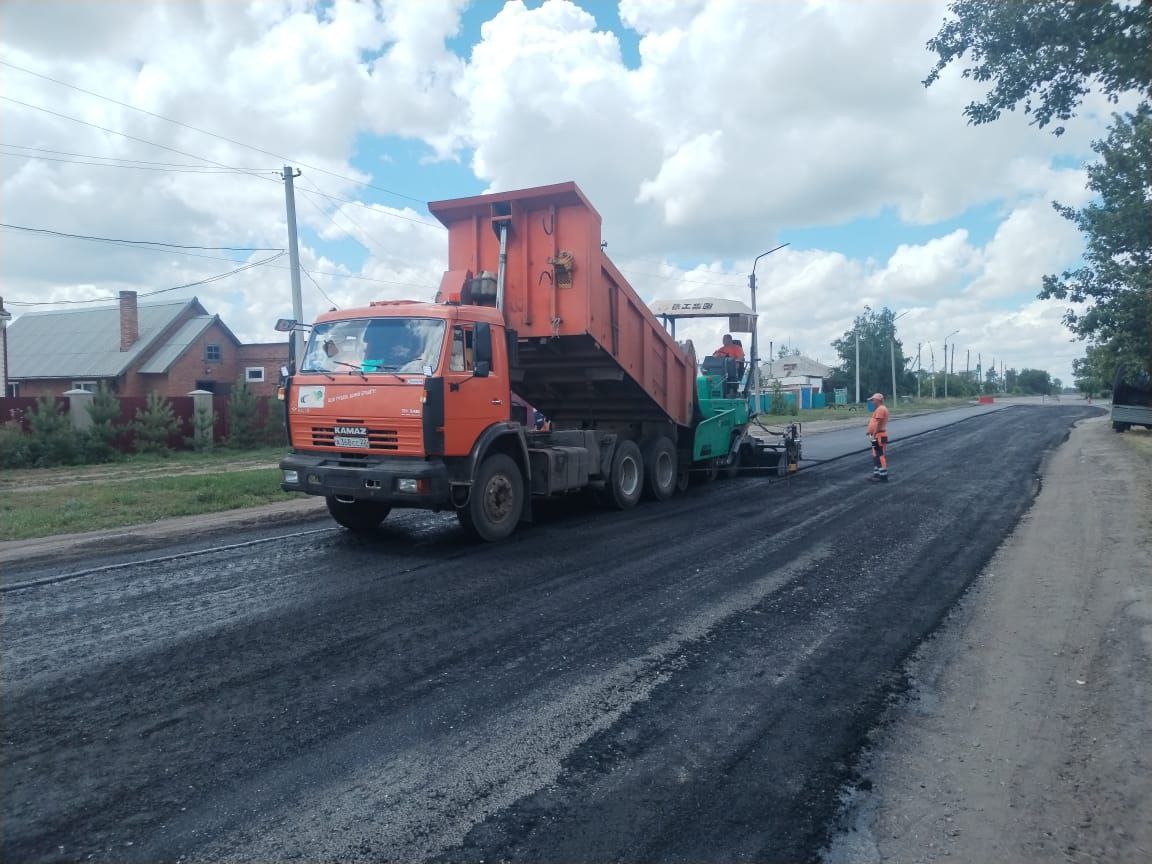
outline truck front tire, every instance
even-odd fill
[[[505,454],[497,453],[488,456],[481,465],[472,486],[467,507],[456,511],[462,526],[471,534],[488,542],[496,542],[505,539],[513,533],[519,523],[524,507],[524,489],[522,473],[514,460]]]
[[[376,502],[366,501],[340,501],[334,496],[326,496],[326,502],[329,513],[336,522],[353,533],[362,534],[369,533],[375,530],[390,513],[390,506]]]

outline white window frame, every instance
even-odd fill
[[[220,343],[205,343],[204,348],[204,361],[207,363],[218,363],[223,362],[223,351]],[[213,348],[217,356],[212,358]]]
[[[7,391],[6,395],[10,398],[20,398],[20,382],[14,381],[9,381],[7,384]]]
[[[248,383],[265,383],[265,367],[245,367],[245,381]],[[258,377],[253,377],[253,373],[258,373]]]
[[[95,393],[98,388],[98,382],[94,380],[77,380],[72,382],[71,390],[83,390],[90,393]]]

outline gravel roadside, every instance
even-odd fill
[[[861,782],[847,793],[843,828],[826,852],[825,862],[1074,861],[1144,862],[1152,858],[1152,674],[1152,466],[1100,418],[1080,423],[1043,469],[1043,487],[1033,507],[938,634],[919,651],[908,668],[910,688],[873,736],[873,748],[860,767]]]

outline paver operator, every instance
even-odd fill
[[[867,434],[872,446],[874,468],[871,480],[877,482],[888,482],[888,470],[886,456],[886,449],[888,441],[887,425],[889,416],[889,412],[884,403],[884,397],[882,393],[875,393],[870,398],[875,406],[867,428]]]
[[[729,357],[738,361],[742,361],[746,358],[742,347],[735,342],[730,334],[723,335],[723,345],[715,351],[713,356],[720,357]]]

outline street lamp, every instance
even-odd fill
[[[892,403],[894,408],[897,402],[896,377],[894,351],[895,329],[895,322],[909,313],[909,310],[896,316],[892,320],[892,330],[890,342],[890,352],[892,385]]]
[[[860,368],[859,345],[859,321],[857,319],[855,329],[855,403],[860,404]],[[870,305],[864,306],[864,314],[867,315],[870,311]]]
[[[758,413],[760,409],[759,376],[757,295],[755,270],[760,259],[791,244],[784,243],[756,256],[749,279],[753,324],[751,354],[752,372],[750,389],[753,402],[752,413]]]
[[[944,340],[944,364],[945,368],[944,385],[944,398],[947,399],[948,389],[948,379],[949,375],[948,368],[948,339],[961,332],[958,330],[947,335]]]

